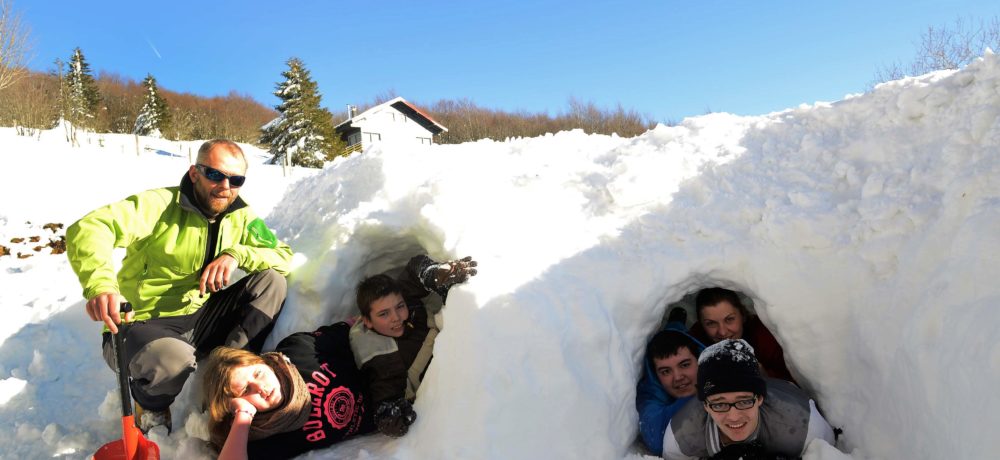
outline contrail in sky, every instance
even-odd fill
[[[160,59],[162,59],[162,57],[156,48],[147,37],[146,39],[147,43],[150,47],[156,56]]]

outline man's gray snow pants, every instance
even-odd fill
[[[206,356],[215,348],[222,345],[259,352],[283,305],[287,290],[286,279],[276,271],[269,269],[243,278],[228,288],[212,294],[208,301],[195,313],[188,315],[151,319],[130,324],[125,337],[126,357],[132,379],[132,395],[136,402],[146,410],[157,411],[166,410],[181,391],[186,380],[197,367],[197,361]],[[117,367],[110,332],[105,332],[103,338],[103,353],[105,360],[114,371]]]

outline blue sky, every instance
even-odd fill
[[[951,24],[957,18],[987,18],[1000,15],[1000,1],[953,1],[674,1],[510,0],[502,2],[381,0],[376,2],[227,0],[223,1],[144,1],[14,0],[32,29],[35,45],[32,69],[51,70],[55,58],[68,59],[73,48],[80,46],[92,68],[139,80],[151,72],[163,88],[209,96],[238,91],[272,107],[279,101],[271,94],[290,56],[304,60],[323,94],[323,104],[339,114],[347,103],[361,104],[389,91],[424,105],[442,99],[468,98],[485,107],[556,114],[567,109],[570,97],[609,108],[619,104],[661,121],[673,121],[715,110],[751,116],[864,91],[878,67],[896,61],[909,62],[926,27]]]

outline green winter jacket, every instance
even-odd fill
[[[80,279],[84,297],[88,299],[105,292],[119,293],[133,304],[136,320],[192,314],[207,301],[210,294],[200,297],[198,288],[202,268],[223,252],[234,257],[243,271],[253,273],[271,268],[285,275],[289,272],[292,248],[280,242],[240,197],[211,223],[193,203],[193,185],[186,174],[180,186],[148,190],[90,212],[68,228],[66,233],[67,253],[72,267]],[[126,248],[126,254],[116,278],[114,270],[112,252],[115,248]],[[210,238],[210,227],[216,231],[216,238]]]

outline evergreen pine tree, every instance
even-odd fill
[[[289,158],[292,165],[311,167],[322,167],[324,161],[330,161],[343,151],[343,144],[335,134],[331,114],[327,109],[320,107],[321,96],[316,83],[312,80],[302,61],[293,57],[287,61],[288,69],[281,73],[285,80],[277,84],[274,94],[283,101],[275,108],[280,115],[263,127],[260,142],[270,145],[273,163],[285,163]]]
[[[57,79],[59,92],[56,99],[56,107],[59,120],[55,121],[65,120],[69,111],[68,106],[68,99],[67,92],[68,86],[66,83],[66,76],[64,72],[65,68],[65,63],[57,57],[54,62],[55,67],[49,74]]]
[[[67,111],[65,115],[68,121],[79,127],[94,128],[96,120],[95,116],[100,103],[101,99],[95,80],[91,74],[89,66],[86,61],[80,48],[76,48],[69,62],[65,80]]]
[[[147,74],[147,76],[142,83],[145,90],[145,102],[136,119],[133,131],[133,134],[161,137],[170,125],[171,117],[165,100],[159,95],[155,78],[151,74]]]

